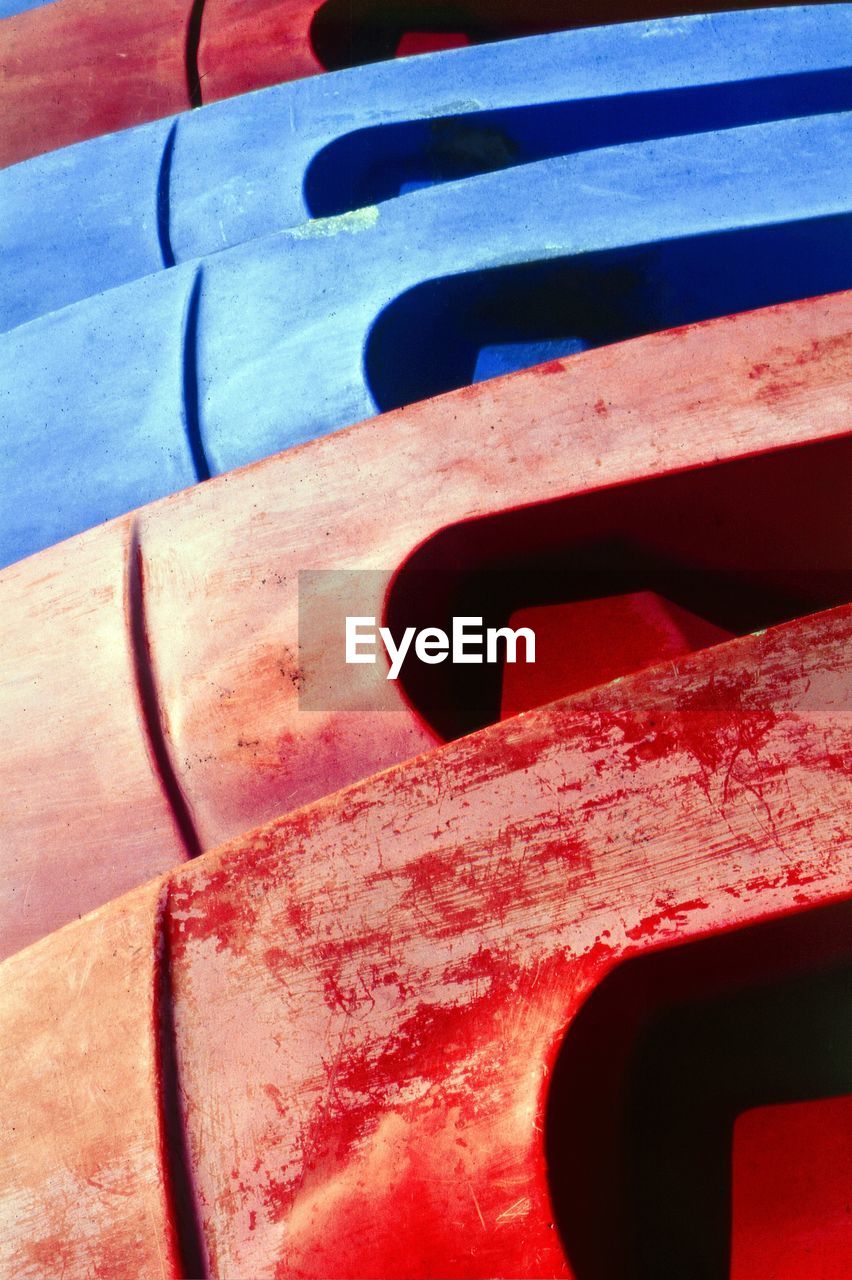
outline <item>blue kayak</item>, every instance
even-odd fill
[[[7,563],[105,519],[196,481],[403,404],[500,373],[648,331],[852,286],[852,114],[840,114],[591,151],[438,187],[268,236],[114,289],[0,335],[0,558]]]
[[[307,220],[372,205],[414,189],[590,148],[852,108],[852,4],[719,14],[568,32],[375,65],[279,86],[47,154],[0,172],[0,328],[5,329],[129,280]]]

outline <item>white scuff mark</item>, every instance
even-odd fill
[[[487,1226],[471,1181],[470,1178],[466,1178],[468,1185],[476,1211],[478,1217],[483,1230],[487,1232]]]
[[[373,205],[334,216],[320,219],[312,219],[296,227],[289,229],[286,234],[295,239],[305,239],[319,237],[330,237],[342,233],[355,234],[369,229],[377,223],[379,216],[379,206]]]
[[[653,38],[671,38],[687,33],[697,25],[694,17],[685,16],[656,21],[652,21],[642,26],[640,32],[642,39]],[[703,15],[701,21],[705,21]]]
[[[439,119],[449,116],[453,117],[480,112],[485,109],[482,103],[475,98],[454,100],[444,104],[439,104],[423,113],[426,119]]]
[[[577,190],[586,195],[616,200],[630,200],[637,203],[647,200],[645,193],[632,191],[623,187],[609,187],[585,182],[577,183]]]
[[[515,1201],[515,1202],[497,1216],[496,1221],[498,1224],[513,1221],[528,1215],[532,1207],[532,1203],[529,1197],[523,1197]]]

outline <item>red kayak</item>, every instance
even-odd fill
[[[7,954],[179,862],[273,817],[499,718],[501,698],[507,714],[726,639],[851,599],[848,494],[852,360],[852,295],[838,294],[603,348],[406,408],[193,488],[14,565],[0,574],[1,721],[11,727],[0,748],[2,950]],[[463,690],[444,666],[404,667],[397,682],[386,680],[387,665],[342,666],[345,614],[371,616],[397,630],[438,620],[447,611],[502,622],[537,609],[543,659],[533,668],[467,667]]]
[[[0,167],[78,141],[271,84],[402,54],[560,29],[726,8],[723,0],[693,5],[675,0],[610,0],[606,4],[560,0],[441,0],[411,4],[390,0],[159,0],[56,0],[0,20]],[[740,8],[761,7],[749,2]]]
[[[654,1275],[663,1280],[708,1275],[706,1260],[751,1259],[736,1280],[767,1280],[778,1274],[759,1252],[769,1169],[755,1166],[748,1130],[759,1106],[778,1103],[777,1047],[812,1023],[813,991],[828,991],[824,1024],[843,1020],[850,962],[850,656],[852,608],[841,608],[745,637],[528,713],[406,763],[252,832],[48,937],[0,967],[0,1092],[7,1121],[0,1157],[0,1272],[22,1278],[230,1276],[403,1279]],[[806,1205],[817,1253],[796,1279],[825,1277],[843,1223],[812,1213],[821,1200],[816,1184]],[[621,1116],[639,1125],[632,1147],[658,1158],[651,1177],[625,1163]],[[836,1035],[798,1051],[803,1067],[836,1059]],[[747,1112],[736,1138],[733,1214],[725,1186],[735,1120]],[[819,1129],[826,1154],[838,1108],[830,1105]],[[831,1210],[833,1170],[821,1170],[822,1204]],[[39,849],[48,858],[64,840],[60,830]],[[796,1099],[824,1097],[824,1083]]]

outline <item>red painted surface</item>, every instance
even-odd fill
[[[189,8],[186,0],[123,0],[59,0],[0,21],[0,165],[4,166],[71,143],[174,113],[189,106],[185,67],[186,28]]]
[[[673,604],[651,591],[557,605],[548,605],[519,610],[509,621],[510,628],[530,628],[536,636],[536,664],[517,662],[504,665],[500,715],[504,718],[547,702],[729,639],[732,634]]]
[[[464,43],[602,23],[707,11],[707,0],[699,4],[673,0],[609,0],[605,4],[576,0],[466,0],[463,6],[451,0],[266,0],[57,0],[0,21],[0,165],[242,92],[344,66]],[[713,0],[709,7],[724,8],[724,0]]]
[[[849,1096],[754,1109],[739,1116],[734,1139],[732,1280],[847,1280],[852,1271],[852,1100]]]
[[[0,1257],[4,1274],[42,1279],[46,1257],[67,1277],[175,1275],[172,1233],[182,1273],[256,1277],[569,1277],[588,1215],[558,1191],[560,1176],[573,1167],[570,1133],[544,1158],[553,1119],[553,1064],[592,994],[628,960],[701,937],[746,943],[727,955],[759,971],[765,934],[748,926],[805,922],[809,908],[850,900],[850,683],[851,607],[734,641],[521,716],[395,768],[257,830],[27,949],[0,968],[0,1089],[9,1121],[0,1150]],[[782,950],[786,969],[807,974],[815,955],[803,945]],[[737,964],[716,970],[715,985],[737,985]],[[608,1064],[606,1055],[586,1064],[593,1081]],[[836,941],[848,959],[849,928]]]
[[[4,811],[0,900],[3,948],[8,953],[182,860],[193,847],[209,848],[258,823],[424,751],[441,738],[440,689],[388,686],[388,711],[303,710],[319,676],[298,654],[298,574],[302,569],[372,570],[365,602],[381,617],[388,597],[398,615],[423,604],[416,566],[442,564],[466,592],[482,580],[524,583],[538,557],[558,553],[572,563],[577,547],[620,531],[634,550],[664,554],[687,566],[686,585],[722,575],[722,602],[737,614],[735,630],[748,630],[843,599],[850,562],[847,492],[852,344],[851,297],[837,295],[606,348],[407,408],[175,496],[9,568],[0,575],[0,717],[16,729],[0,743],[0,782]],[[329,652],[342,648],[339,615],[319,591],[312,600],[320,633],[326,624]],[[454,702],[457,733],[474,727],[475,715]],[[140,670],[154,696],[140,698]],[[499,716],[499,686],[489,718]]]

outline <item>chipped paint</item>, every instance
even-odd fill
[[[343,233],[355,234],[368,230],[376,225],[379,219],[379,207],[374,205],[330,217],[309,220],[282,233],[289,238],[297,240],[330,237]]]
[[[152,1015],[157,920],[167,932],[174,1063],[187,1163],[211,1274],[339,1278],[374,1274],[386,1280],[572,1276],[554,1222],[543,1146],[550,1074],[566,1030],[585,1001],[620,959],[848,898],[851,845],[838,819],[850,804],[848,661],[852,607],[845,607],[709,650],[525,714],[324,798],[187,865],[157,883],[52,936],[0,967],[0,1044],[5,1110],[13,1118],[0,1153],[0,1204],[6,1203],[3,1239],[13,1274],[40,1278],[51,1250],[65,1264],[67,1280],[98,1274],[169,1275],[169,1235],[181,1224],[162,1161]],[[112,1194],[127,1169],[127,1194]]]

